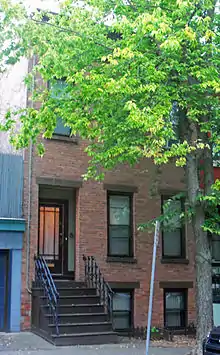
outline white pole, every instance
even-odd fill
[[[155,231],[154,238],[153,254],[152,261],[151,281],[150,288],[150,295],[149,299],[148,316],[147,332],[146,341],[146,355],[149,355],[149,349],[150,341],[151,329],[152,309],[153,303],[154,283],[155,274],[156,258],[157,247],[159,239],[160,222],[158,221],[156,221]]]

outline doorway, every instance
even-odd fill
[[[8,325],[7,323],[8,319],[8,296],[9,298],[8,289],[8,263],[9,265],[8,259],[9,259],[7,251],[1,251],[0,249],[0,331],[7,331]]]
[[[68,265],[68,241],[69,237],[68,230],[68,201],[64,200],[40,200],[39,207],[39,222],[38,245],[38,254],[44,257],[52,273],[58,275],[65,275],[69,274]]]

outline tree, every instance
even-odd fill
[[[45,82],[50,81],[52,85],[35,89],[34,100],[43,102],[39,110],[30,108],[14,113],[9,111],[1,128],[11,131],[11,142],[18,148],[27,147],[31,139],[39,147],[39,153],[43,154],[43,137],[50,138],[55,128],[58,115],[71,129],[73,134],[78,133],[89,141],[87,152],[91,158],[89,167],[85,178],[102,178],[105,171],[120,163],[128,163],[132,165],[143,159],[152,159],[156,165],[168,164],[171,160],[185,169],[187,192],[186,215],[192,219],[196,249],[196,270],[197,344],[195,354],[202,354],[202,341],[212,326],[212,281],[210,233],[220,233],[219,218],[217,207],[220,202],[220,185],[218,180],[213,186],[213,153],[217,154],[220,150],[220,124],[218,116],[219,86],[218,72],[219,54],[217,30],[219,17],[216,8],[216,0],[124,0],[86,0],[80,5],[72,0],[68,0],[63,3],[58,14],[38,12],[30,15],[21,5],[13,6],[9,1],[0,0],[2,16],[0,41],[2,45],[1,58],[2,71],[8,64],[14,64],[24,55],[30,58],[36,55],[37,63],[30,74],[25,80],[30,87],[35,74],[39,72]],[[56,80],[65,78],[65,89],[55,95],[51,88]],[[14,115],[20,115],[22,126],[18,133],[14,134]]]

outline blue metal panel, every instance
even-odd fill
[[[10,282],[11,287],[10,298],[11,299],[10,306],[10,321],[9,328],[11,332],[19,332],[20,330],[21,305],[21,278],[22,256],[22,250],[12,250],[11,253],[11,284]]]
[[[23,233],[21,232],[10,232],[0,231],[0,249],[22,249],[23,239]]]
[[[22,207],[23,185],[23,157],[19,155],[7,154],[0,154],[0,217],[18,218],[22,217]]]
[[[5,319],[6,313],[5,315],[6,309],[6,289],[7,265],[7,255],[5,252],[1,252],[0,250],[0,331],[3,331],[5,327]]]
[[[7,284],[8,300],[7,298],[8,303],[7,312],[8,310],[7,319],[7,328],[10,332],[10,325],[11,307],[11,285],[12,267],[12,252],[10,249],[9,253],[8,264],[8,280]]]

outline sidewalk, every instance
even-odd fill
[[[112,355],[112,353],[115,355],[145,355],[145,343],[129,344],[116,344],[96,346],[65,347],[59,348],[55,347],[42,339],[31,333],[7,334],[0,333],[0,355]],[[150,355],[185,355],[189,349],[185,348],[156,348],[154,347],[150,349]]]

